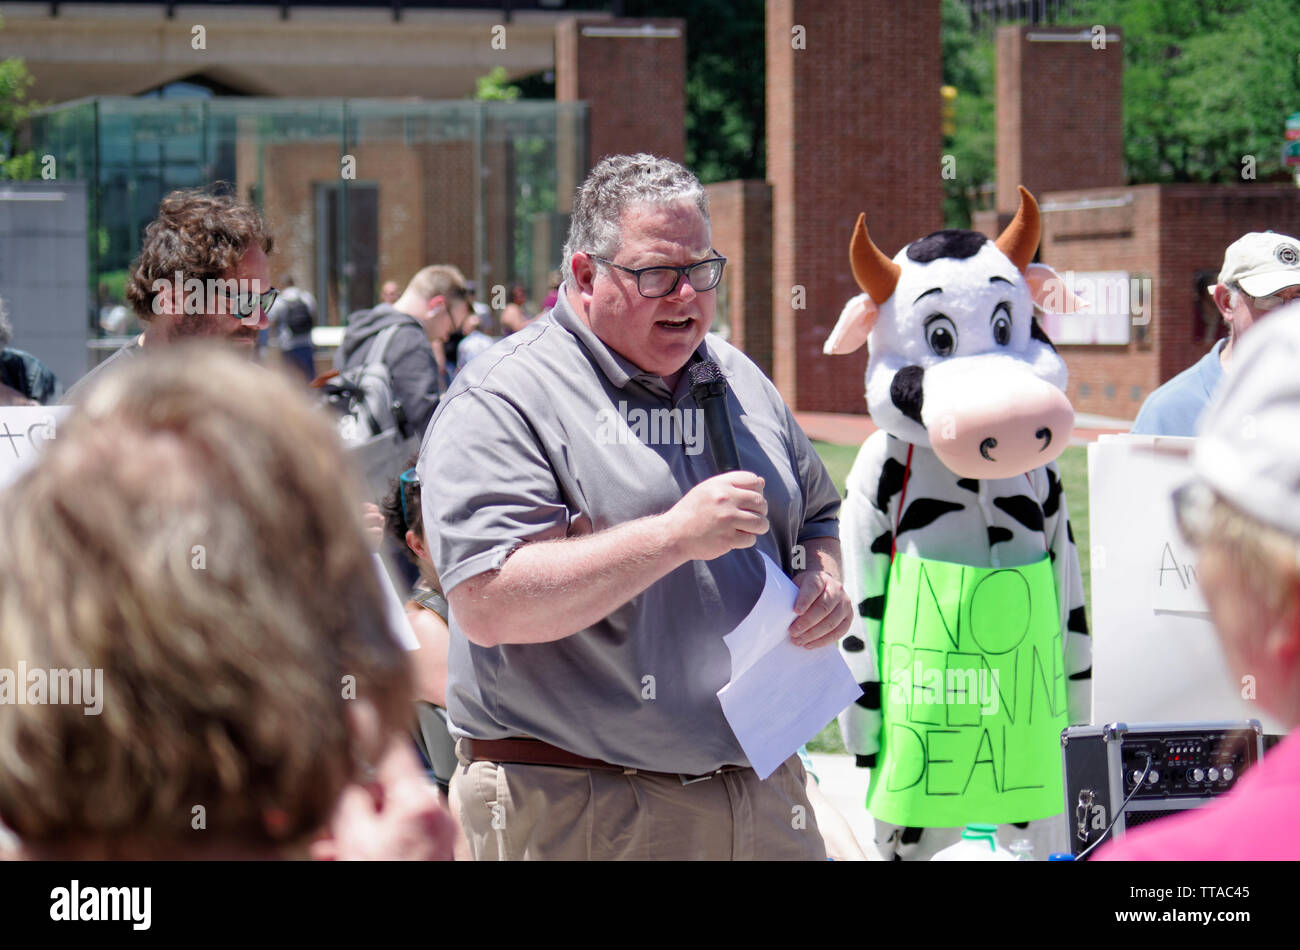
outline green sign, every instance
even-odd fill
[[[1285,143],[1283,149],[1283,160],[1286,165],[1300,165],[1300,140],[1293,140]]]
[[[1296,112],[1291,114],[1287,117],[1285,126],[1287,130],[1296,129],[1300,129],[1300,112]]]
[[[878,765],[872,772],[866,807],[875,818],[903,826],[952,827],[974,822],[1021,822],[1060,814],[1064,808],[1059,737],[1068,724],[1062,631],[1050,558],[1020,568],[979,568],[897,554],[891,566],[880,648],[883,724]]]

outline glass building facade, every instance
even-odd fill
[[[278,287],[290,280],[316,294],[320,324],[342,323],[350,312],[375,304],[384,281],[404,284],[421,266],[449,262],[480,283],[479,299],[491,303],[494,289],[522,283],[533,302],[545,297],[547,276],[558,265],[573,192],[586,170],[586,104],[528,100],[515,102],[228,98],[163,92],[151,97],[99,97],[48,108],[31,119],[31,146],[39,156],[54,155],[59,180],[84,180],[88,187],[88,289],[94,304],[90,340],[135,332],[134,317],[121,310],[122,286],[161,198],[172,190],[224,183],[260,208],[275,238],[270,274]]]

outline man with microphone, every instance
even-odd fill
[[[724,261],[712,246],[705,193],[695,175],[669,160],[636,155],[606,157],[578,190],[563,261],[565,282],[553,311],[468,365],[448,390],[426,434],[419,463],[427,538],[451,608],[448,707],[461,764],[451,782],[451,799],[476,859],[824,859],[825,851],[804,790],[805,773],[796,756],[760,782],[723,715],[716,693],[730,678],[731,658],[723,638],[747,616],[764,586],[763,552],[792,576],[799,589],[790,638],[807,649],[827,648],[849,629],[853,609],[839,579],[838,492],[770,380],[742,353],[709,333]],[[701,403],[713,406],[707,454],[696,437],[704,424]],[[715,410],[721,397],[735,439],[733,451]],[[712,361],[718,365],[697,372],[696,400],[688,369]]]

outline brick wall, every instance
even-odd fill
[[[586,101],[590,104],[587,146],[588,169],[606,155],[643,152],[685,162],[685,29],[683,19],[587,19],[575,18],[561,21],[556,30],[556,102]],[[635,30],[645,26],[661,30],[677,30],[677,37],[616,37],[584,34],[584,30]]]
[[[293,275],[298,286],[316,291],[315,183],[340,181],[341,159],[337,143],[296,143],[265,146],[262,162],[263,211],[277,242],[270,263],[273,281],[288,273]],[[377,259],[378,283],[392,279],[403,285],[424,264],[423,253],[425,222],[425,205],[411,197],[419,195],[427,180],[414,150],[382,142],[353,146],[351,153],[356,159],[356,181],[378,184],[379,245]],[[322,323],[334,316],[338,303],[332,298],[319,302]]]
[[[1252,184],[1248,185],[1147,185],[1116,189],[1093,189],[1040,195],[1045,230],[1039,257],[1059,272],[1116,270],[1151,279],[1150,326],[1132,328],[1128,346],[1059,346],[1071,373],[1069,394],[1076,410],[1132,419],[1152,390],[1202,357],[1211,343],[1205,339],[1201,312],[1217,313],[1197,284],[1198,273],[1217,275],[1227,245],[1247,231],[1271,229],[1294,235],[1300,232],[1300,192],[1290,185]],[[1211,319],[1210,332],[1226,333],[1222,322]]]
[[[845,301],[859,291],[849,268],[848,246],[857,214],[865,211],[873,239],[890,257],[909,241],[939,228],[942,221],[940,99],[941,74],[938,0],[898,3],[891,0],[768,0],[766,17],[767,167],[773,190],[773,379],[789,404],[807,410],[862,412],[865,350],[849,356],[825,357],[820,349]]]
[[[772,216],[771,187],[767,182],[750,180],[718,183],[706,187],[709,199],[713,246],[728,259],[720,292],[720,304],[725,303],[725,316],[730,326],[730,342],[745,352],[770,376],[772,372],[772,319],[771,300]],[[724,319],[724,313],[718,312],[717,321]]]
[[[1105,48],[1094,48],[1089,26],[1039,27],[1014,26],[998,29],[996,87],[997,179],[996,208],[1003,212],[1014,212],[1018,203],[1017,185],[1022,184],[1036,195],[1055,190],[1119,186],[1125,183],[1122,156],[1122,48],[1119,29],[1107,28]],[[1070,37],[1073,41],[1048,41],[1048,37]]]

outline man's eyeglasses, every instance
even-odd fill
[[[250,293],[237,296],[229,294],[223,294],[230,303],[229,314],[243,319],[250,318],[259,308],[264,313],[269,313],[270,309],[278,297],[279,291],[273,287],[261,295]]]
[[[714,289],[720,282],[726,259],[720,255],[691,265],[679,266],[662,265],[633,269],[590,254],[591,259],[636,276],[638,292],[644,297],[653,299],[667,296],[676,290],[682,277],[686,277],[696,292],[704,292]]]
[[[1267,311],[1275,309],[1290,300],[1300,298],[1300,287],[1292,287],[1284,288],[1278,292],[1264,297],[1256,297],[1249,294],[1238,283],[1233,285],[1238,292],[1252,301],[1256,310]]]
[[[404,525],[408,528],[412,526],[407,512],[406,495],[408,486],[419,492],[421,483],[416,468],[412,467],[399,475],[399,496]]]

